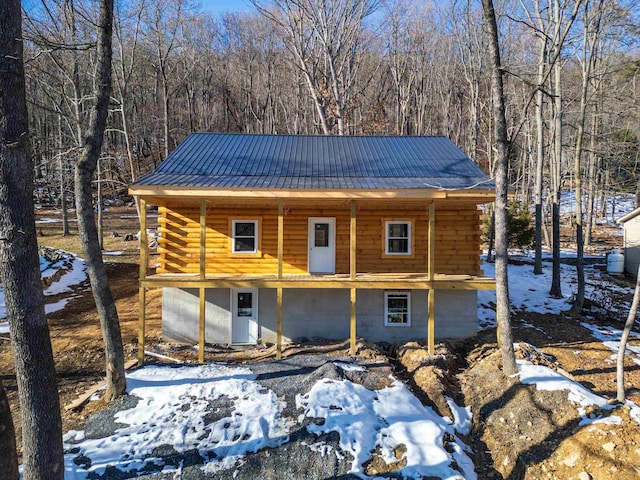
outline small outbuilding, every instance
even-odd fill
[[[637,277],[638,267],[640,264],[640,208],[637,208],[616,220],[616,224],[621,224],[623,227],[624,238],[623,242],[624,250],[624,269],[626,273],[635,279]]]
[[[357,336],[375,341],[393,342],[427,338],[431,352],[436,338],[466,338],[477,331],[477,289],[495,289],[495,280],[482,275],[480,256],[481,226],[479,205],[495,200],[494,182],[447,137],[304,136],[200,133],[189,135],[157,169],[130,185],[130,193],[140,200],[142,219],[141,232],[146,232],[145,214],[148,203],[159,206],[158,266],[153,274],[147,274],[147,240],[141,237],[140,306],[140,352],[144,352],[145,291],[149,288],[163,288],[162,323],[165,337],[199,344],[202,359],[205,342],[228,344],[276,343],[279,355],[282,343],[303,337],[349,338],[354,350]]]

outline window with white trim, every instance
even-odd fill
[[[385,255],[411,255],[411,221],[385,221]]]
[[[232,220],[232,253],[244,253],[246,254],[257,253],[258,245],[258,220]]]
[[[411,322],[410,301],[410,292],[393,291],[384,293],[385,308],[384,315],[384,320],[385,326],[410,326]]]

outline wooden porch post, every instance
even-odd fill
[[[200,256],[199,275],[201,280],[206,280],[206,200],[201,198],[200,203]],[[206,291],[204,287],[199,287],[199,353],[198,358],[200,363],[204,363],[205,335]]]
[[[357,231],[356,226],[356,202],[352,200],[350,207],[350,276],[351,280],[355,280],[357,271],[356,252]],[[356,288],[350,288],[350,355],[354,357],[356,349]]]
[[[277,273],[278,277],[276,277],[280,280],[282,279],[283,271],[283,245],[284,241],[283,230],[284,205],[282,200],[278,200],[278,224],[277,241],[278,269]]]
[[[277,291],[277,329],[276,336],[277,334],[276,343],[276,359],[282,359],[282,288],[278,286]]]
[[[354,356],[356,352],[356,288],[351,288],[350,291],[350,351],[350,355]]]
[[[428,351],[429,355],[433,355],[435,348],[435,291],[434,287],[435,269],[435,253],[434,249],[435,245],[435,203],[431,202],[429,205],[429,220],[428,243],[428,277],[431,287],[428,292],[428,328],[427,337]]]
[[[355,280],[357,271],[356,254],[356,243],[357,239],[356,220],[356,202],[352,200],[351,204],[350,225],[350,276],[351,280]]]
[[[139,200],[140,216],[140,251],[139,280],[140,284],[139,291],[139,320],[138,343],[138,366],[144,365],[145,335],[146,307],[146,289],[142,284],[146,277],[148,264],[148,246],[146,218],[147,214],[146,200],[141,196]]]

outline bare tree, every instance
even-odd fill
[[[104,399],[110,401],[124,393],[126,386],[123,349],[118,315],[103,262],[93,206],[93,179],[102,147],[108,112],[111,87],[112,30],[113,14],[113,0],[101,0],[98,21],[96,82],[95,103],[92,108],[89,123],[80,157],[75,166],[75,188],[77,207],[78,230],[85,255],[88,274],[101,323],[102,333],[105,346],[107,384]]]
[[[305,79],[310,94],[315,104],[323,134],[330,134],[335,123],[340,135],[349,133],[348,125],[351,103],[356,93],[360,56],[363,46],[363,22],[377,7],[377,2],[372,0],[272,0],[269,7],[259,0],[251,0],[258,10],[281,28],[285,41]]]
[[[496,157],[495,166],[496,190],[495,213],[495,239],[496,305],[496,311],[498,326],[498,339],[502,354],[503,370],[506,375],[512,375],[517,373],[511,330],[509,304],[508,277],[508,247],[507,214],[509,151],[509,141],[507,135],[503,82],[503,78],[498,31],[494,7],[492,0],[482,0],[484,21],[487,29],[489,44],[489,51],[494,109]]]
[[[639,267],[636,278],[636,284],[632,303],[622,333],[617,358],[616,378],[617,392],[616,398],[618,402],[625,402],[624,371],[624,357],[629,335],[635,322],[637,311],[640,304],[640,267]]]
[[[19,0],[8,0],[0,4],[0,275],[5,295],[22,417],[24,480],[54,479],[62,480],[64,474],[60,411],[55,369],[47,321],[45,315],[36,238],[33,198],[33,162],[29,150],[29,136],[23,60],[23,48],[21,24],[21,8]]]
[[[591,77],[598,54],[597,50],[601,31],[601,23],[603,12],[604,0],[598,0],[593,6],[589,0],[585,0],[583,8],[583,29],[581,55],[581,71],[582,83],[580,91],[580,102],[576,128],[577,128],[574,153],[575,210],[577,261],[576,260],[577,278],[577,291],[572,308],[574,312],[579,313],[584,305],[585,291],[584,256],[583,211],[582,164],[583,143],[588,97],[591,85]]]
[[[9,404],[2,381],[0,379],[0,451],[5,452],[0,458],[0,480],[18,480],[19,476],[15,432]]]

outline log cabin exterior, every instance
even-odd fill
[[[144,361],[145,289],[163,287],[162,324],[165,337],[199,344],[200,360],[204,359],[204,342],[248,344],[273,341],[280,357],[282,343],[303,337],[349,338],[353,350],[357,336],[387,342],[426,338],[431,352],[436,338],[462,338],[475,335],[477,324],[477,289],[495,289],[495,279],[483,277],[480,262],[480,204],[494,201],[494,183],[463,153],[445,137],[369,137],[268,135],[193,133],[153,172],[130,185],[130,193],[138,197],[142,213],[150,203],[159,207],[158,267],[149,276],[145,213],[141,218],[140,322],[139,361]]]

